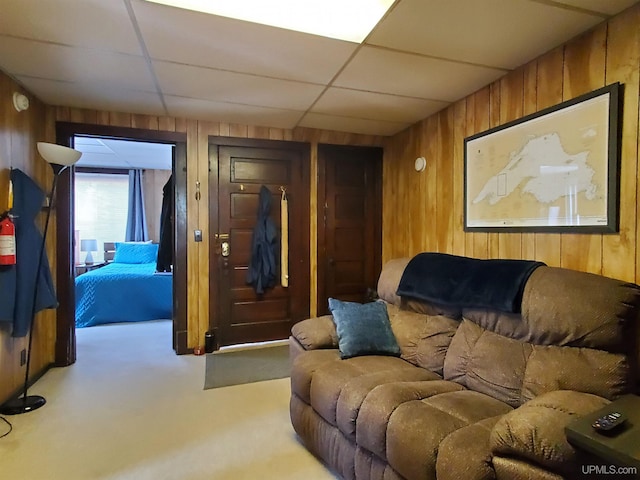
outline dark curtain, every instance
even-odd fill
[[[129,171],[129,203],[125,241],[145,241],[149,240],[144,203],[142,176],[142,169],[133,169]]]

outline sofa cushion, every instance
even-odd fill
[[[598,275],[559,268],[539,267],[531,276],[524,290],[522,308],[522,315],[530,329],[530,337],[522,339],[532,343],[552,345],[564,345],[593,348],[614,352],[634,353],[636,338],[634,334],[639,311],[640,299],[640,289],[637,285]]]
[[[564,430],[566,425],[575,418],[592,412],[609,403],[606,399],[593,395],[574,391],[555,391],[544,394],[503,416],[493,428],[490,437],[490,448],[494,454],[506,457],[525,459],[535,464],[560,473],[576,473],[580,453],[568,443]]]
[[[335,349],[323,349],[317,350],[304,351],[297,355],[293,362],[291,372],[291,390],[307,404],[311,404],[310,394],[311,384],[314,372],[326,364],[333,362],[340,362],[339,350]]]
[[[387,307],[393,332],[401,350],[402,358],[418,366],[442,375],[446,352],[460,322],[443,315],[428,315],[405,310],[394,305],[388,305]]]
[[[294,324],[291,330],[292,335],[306,350],[325,348],[338,348],[338,339],[332,315],[325,315],[323,316],[306,319]]]
[[[455,306],[449,306],[407,297],[400,297],[397,293],[399,283],[405,269],[411,258],[400,258],[393,259],[384,264],[377,285],[377,293],[379,298],[392,305],[401,306],[403,309],[434,316],[439,315],[444,315],[456,319],[461,318],[462,308]]]
[[[416,367],[410,369],[405,368],[395,371],[390,372],[386,371],[371,371],[365,374],[351,379],[341,390],[336,406],[336,424],[343,434],[352,441],[356,440],[357,419],[359,419],[360,410],[363,402],[373,390],[392,381],[394,385],[405,382],[413,382],[417,379],[423,380],[423,383],[430,383],[430,381],[439,381],[441,378],[431,372],[420,369],[416,372]]]
[[[410,401],[422,400],[443,393],[464,390],[462,386],[454,382],[439,380],[417,382],[397,382],[381,385],[372,390],[363,401],[360,409],[356,431],[356,439],[357,443],[375,454],[381,459],[387,460],[386,448],[387,444],[387,425],[391,416],[398,406]]]
[[[459,429],[448,435],[439,445],[436,466],[437,480],[495,480],[496,476],[493,467],[489,439],[493,427],[503,415],[499,415],[481,420]]]
[[[468,390],[463,390],[434,395],[424,399],[405,402],[398,406],[391,415],[386,429],[386,454],[389,464],[406,479],[436,478],[436,465],[439,445],[448,435],[466,426],[487,418],[505,414],[512,410],[510,406],[484,394]],[[465,460],[460,456],[460,461]]]
[[[362,304],[351,302],[344,302],[330,297],[329,305],[336,327],[341,358],[345,359],[360,355],[388,355],[399,356],[401,352],[393,333],[388,316],[386,303],[379,301]]]
[[[399,258],[397,259],[393,259],[385,263],[380,274],[377,285],[377,293],[379,298],[391,304],[400,306],[401,298],[396,294],[397,288],[405,268],[411,258]]]
[[[543,393],[561,389],[581,391],[612,399],[630,390],[630,366],[626,356],[593,349],[555,346],[535,345],[508,338],[486,330],[465,318],[456,332],[447,352],[444,365],[444,379],[458,382],[470,389],[490,395],[515,407]]]
[[[338,426],[338,405],[341,401],[341,425],[346,428],[344,433],[355,436],[355,426],[349,426],[349,418],[356,418],[361,402],[369,391],[378,385],[398,381],[418,381],[440,379],[436,374],[415,366],[397,357],[381,356],[371,356],[355,357],[346,360],[326,361],[319,360],[315,367],[309,367],[313,362],[309,362],[305,358],[314,354],[318,351],[303,352],[296,361],[292,373],[292,387],[301,399],[310,398],[309,402],[316,412],[330,424]],[[310,383],[308,392],[299,391],[308,384],[300,380],[304,377],[298,371],[301,366],[307,367]],[[295,374],[296,380],[295,385],[293,379]]]

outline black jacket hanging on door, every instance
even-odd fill
[[[173,246],[174,230],[174,206],[173,179],[171,175],[163,188],[163,197],[161,210],[160,227],[160,234],[157,260],[156,271],[161,272],[172,272],[174,244]]]
[[[12,337],[23,337],[27,335],[30,326],[33,307],[34,289],[37,288],[37,294],[34,312],[58,306],[46,252],[44,254],[40,271],[37,271],[42,240],[42,235],[34,222],[42,207],[45,195],[38,185],[27,175],[19,169],[12,169],[10,176],[13,187],[14,203],[11,212],[14,217],[16,236],[16,265],[0,266],[0,322],[12,322]]]
[[[266,289],[274,286],[278,277],[278,267],[279,251],[278,230],[276,225],[270,217],[272,197],[268,188],[263,185],[260,190],[259,197],[259,204],[256,224],[253,232],[252,243],[252,251],[246,281],[253,286],[258,295],[263,294]]]

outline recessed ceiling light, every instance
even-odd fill
[[[147,1],[241,20],[358,43],[362,42],[394,2],[394,0],[229,0],[147,0]]]

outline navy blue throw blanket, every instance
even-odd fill
[[[443,305],[463,307],[488,308],[508,312],[520,313],[522,296],[527,279],[536,268],[545,264],[538,261],[498,259],[483,260],[446,254],[425,252],[417,255],[411,259],[404,271],[396,294],[403,297],[411,297]]]

